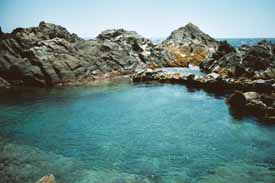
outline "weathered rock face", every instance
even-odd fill
[[[19,84],[37,86],[50,86],[66,80],[70,74],[73,77],[74,70],[68,66],[81,61],[74,56],[77,55],[77,51],[75,47],[75,43],[82,40],[74,34],[70,34],[65,28],[52,24],[41,22],[38,27],[24,29],[20,28],[15,29],[12,33],[2,35],[0,38],[0,76],[13,84]],[[66,74],[61,73],[66,71]]]
[[[239,49],[235,51],[234,49],[227,49],[229,51],[225,51],[226,49],[220,47],[219,50],[224,50],[222,54],[217,58],[215,53],[211,58],[204,61],[200,66],[204,71],[210,72],[214,72],[227,75],[230,77],[236,77],[234,78],[244,77],[252,79],[275,79],[275,44],[270,43],[265,41],[263,41],[254,46],[249,47],[245,45]]]
[[[204,60],[210,56],[214,53],[215,53],[218,48],[219,42],[214,39],[208,35],[204,33],[196,26],[191,23],[190,23],[185,26],[178,29],[171,33],[171,34],[161,45],[174,55],[175,59],[168,64],[171,66],[180,66],[184,67],[190,65],[188,64],[198,65]]]
[[[0,76],[13,85],[23,85],[38,86],[42,87],[55,85],[84,80],[92,80],[101,77],[131,73],[137,69],[152,66],[161,66],[167,63],[171,58],[168,52],[161,48],[156,46],[150,41],[140,36],[136,33],[123,30],[113,30],[105,31],[98,36],[96,40],[87,41],[80,38],[76,35],[70,33],[63,27],[49,23],[41,22],[38,27],[24,29],[20,28],[15,29],[12,33],[6,34],[0,33]]]

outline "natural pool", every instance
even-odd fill
[[[32,182],[49,173],[53,173],[59,183],[122,183],[126,182],[137,183],[143,182],[150,183],[194,183],[198,182],[219,183],[226,182],[230,183],[259,182],[275,182],[275,127],[260,125],[252,119],[237,120],[230,116],[222,97],[216,97],[201,91],[192,91],[181,85],[144,84],[134,85],[127,82],[123,82],[109,85],[63,88],[49,90],[27,89],[2,92],[0,98],[0,182]]]

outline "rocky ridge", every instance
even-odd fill
[[[74,34],[69,33],[66,29],[60,26],[48,23],[41,22],[38,27],[28,28],[24,29],[20,28],[15,29],[12,33],[0,33],[0,77],[13,85],[35,86],[46,87],[86,80],[92,80],[109,77],[116,75],[123,75],[135,72],[136,69],[144,68],[152,65],[156,67],[163,66],[171,57],[168,52],[160,47],[155,45],[149,40],[140,36],[135,32],[127,31],[122,29],[116,30],[108,30],[103,32],[94,40],[85,40]]]

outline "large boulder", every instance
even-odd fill
[[[121,29],[115,30],[108,30],[103,32],[94,40],[87,41],[82,39],[75,34],[71,34],[63,27],[49,23],[41,22],[38,27],[26,28],[27,29],[19,28],[15,29],[12,33],[6,34],[0,34],[0,76],[13,85],[22,85],[46,87],[86,80],[93,80],[99,78],[132,73],[137,69],[148,67],[160,67],[165,65],[171,58],[170,54],[162,48],[153,44],[151,41],[139,35],[135,32]]]
[[[182,66],[184,67],[190,65],[188,64],[198,65],[204,60],[210,56],[214,53],[215,53],[218,48],[219,42],[217,41],[213,38],[203,32],[196,26],[191,23],[189,23],[189,24],[174,31],[171,34],[166,40],[162,42],[162,46],[174,55],[175,59],[174,60],[170,62],[170,66]]]
[[[226,100],[227,104],[231,107],[229,108],[232,108],[240,110],[245,106],[247,101],[245,95],[241,92],[237,91],[235,92],[229,96]]]

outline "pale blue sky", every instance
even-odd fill
[[[275,0],[0,0],[0,25],[3,31],[8,32],[17,27],[24,27],[37,26],[40,21],[50,22],[64,26],[70,31],[76,33],[80,36],[85,37],[93,37],[103,30],[111,28],[123,28],[136,31],[142,35],[148,37],[165,37],[169,35],[171,31],[190,22],[199,26],[202,30],[216,38],[264,37],[275,37]]]

